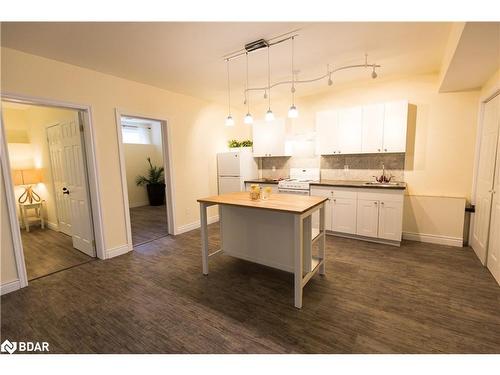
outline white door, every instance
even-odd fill
[[[357,203],[356,199],[344,198],[332,198],[332,221],[331,225],[333,231],[352,234],[356,234],[356,221]]]
[[[253,152],[254,156],[285,156],[286,152],[285,151],[286,125],[284,119],[276,119],[270,122],[262,121],[254,121],[252,129],[253,129]]]
[[[60,231],[70,236],[72,235],[71,222],[71,210],[69,196],[63,193],[63,188],[67,185],[64,174],[63,159],[63,152],[61,128],[59,125],[47,127],[47,138],[48,142],[52,176],[53,180],[55,196],[55,201],[58,220],[58,226]]]
[[[391,102],[385,103],[384,116],[383,150],[385,152],[406,152],[406,139],[408,115],[408,101],[398,101],[396,102]]]
[[[217,160],[218,176],[240,176],[240,157],[239,152],[226,152],[217,154]]]
[[[60,148],[61,152],[61,161],[60,166],[63,171],[58,171],[64,180],[64,185],[61,189],[62,194],[66,196],[64,199],[69,205],[69,209],[71,224],[71,232],[73,247],[81,251],[90,256],[95,256],[94,239],[93,235],[89,196],[87,188],[87,175],[85,163],[82,135],[78,118],[74,120],[58,124],[59,130],[51,129],[47,131],[49,145],[57,144],[56,148]]]
[[[224,194],[229,193],[238,192],[242,191],[242,187],[241,178],[239,177],[219,177],[218,186],[218,190],[219,194]]]
[[[383,146],[384,113],[385,106],[383,104],[376,104],[363,106],[362,113],[362,153],[377,153],[382,152]]]
[[[362,142],[362,107],[354,107],[353,108],[341,109],[339,112],[338,127],[337,136],[339,153],[350,154],[360,153],[362,148],[361,144]]]
[[[338,144],[337,130],[338,124],[338,111],[323,111],[316,114],[316,155],[326,155],[331,154],[338,153],[339,149]]]
[[[378,237],[384,239],[397,241],[401,241],[402,229],[403,202],[387,201],[379,201],[379,212],[378,233]]]
[[[485,104],[484,109],[480,145],[480,149],[478,169],[476,180],[476,190],[475,209],[474,226],[472,236],[471,244],[479,258],[484,263],[487,257],[488,239],[492,201],[492,194],[495,175],[495,160],[499,133],[500,101],[500,96],[499,96]]]
[[[369,237],[378,237],[378,223],[379,209],[378,204],[380,203],[376,200],[362,199],[358,199],[357,206],[357,219],[356,234]]]

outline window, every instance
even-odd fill
[[[122,124],[122,137],[123,143],[132,144],[152,144],[151,128],[150,126],[140,125],[130,125]]]

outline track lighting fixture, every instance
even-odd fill
[[[244,124],[253,124],[253,118],[250,111],[250,91],[264,91],[263,98],[268,101],[268,109],[265,115],[265,120],[269,122],[273,121],[275,117],[271,107],[271,91],[274,87],[285,84],[291,84],[291,105],[288,111],[288,118],[294,118],[298,117],[298,110],[295,104],[295,99],[296,85],[310,83],[326,79],[328,86],[333,86],[333,75],[342,70],[347,70],[357,68],[368,69],[372,67],[371,78],[375,80],[378,76],[376,69],[381,67],[381,65],[368,63],[368,55],[365,53],[365,59],[363,64],[358,64],[342,66],[335,68],[331,68],[328,64],[326,73],[316,78],[298,80],[297,75],[298,71],[295,71],[294,56],[294,40],[297,35],[289,33],[288,36],[281,36],[267,41],[262,39],[257,41],[246,44],[244,49],[225,56],[227,67],[228,115],[226,121],[226,126],[234,126],[235,122],[231,114],[231,101],[230,82],[229,61],[246,54],[246,85],[244,93],[244,103],[247,107],[247,112],[244,118]],[[291,80],[281,81],[271,84],[270,47],[289,40],[291,41],[291,60],[292,76]],[[259,50],[267,47],[268,71],[267,87],[249,87],[249,53]]]

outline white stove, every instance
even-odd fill
[[[283,193],[309,195],[310,191],[310,182],[318,182],[320,179],[320,168],[290,168],[290,177],[291,178],[279,181],[278,186],[278,192]]]

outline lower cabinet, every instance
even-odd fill
[[[400,242],[402,234],[403,206],[404,190],[382,189],[378,190],[358,188],[332,188],[321,186],[313,186],[311,190],[311,195],[316,196],[327,197],[325,226],[326,230],[340,233],[392,241]],[[319,214],[313,217],[313,227],[319,228]]]

